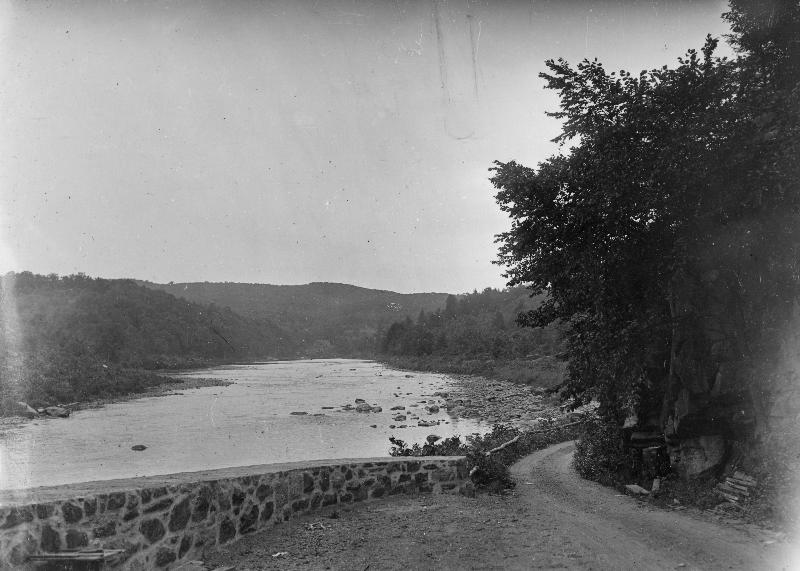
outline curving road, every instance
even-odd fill
[[[541,548],[553,550],[562,545],[574,553],[574,568],[611,569],[744,569],[748,570],[797,569],[792,563],[800,563],[798,559],[792,558],[786,545],[765,542],[756,528],[735,528],[691,514],[656,509],[597,484],[580,479],[571,467],[574,444],[567,442],[538,452],[523,459],[511,468],[518,482],[519,498],[530,510],[528,517],[542,523],[536,534],[549,533],[550,540]],[[531,543],[538,541],[532,537]]]
[[[568,442],[529,455],[511,468],[519,484],[511,495],[481,495],[476,498],[441,495],[400,496],[362,504],[337,506],[245,538],[206,559],[209,566],[234,564],[239,571],[273,569],[399,570],[495,570],[564,569],[601,570],[724,569],[747,570],[800,569],[793,564],[786,545],[772,541],[770,536],[749,525],[735,527],[712,520],[709,516],[661,510],[579,478],[570,466],[574,445]]]

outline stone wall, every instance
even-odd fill
[[[457,493],[468,480],[464,457],[419,457],[321,461],[257,466],[12,491],[0,491],[0,568],[23,567],[29,555],[91,545],[111,549],[125,549],[120,568],[133,570],[171,567],[186,560],[202,558],[204,552],[248,534],[323,507],[416,492]]]

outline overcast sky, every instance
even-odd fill
[[[0,7],[0,272],[11,270],[171,281],[235,281],[286,284],[332,281],[398,291],[464,291],[504,285],[492,237],[509,226],[494,201],[488,170],[493,160],[514,160],[532,166],[558,150],[550,141],[558,132],[558,123],[543,114],[558,105],[538,76],[547,58],[598,58],[611,69],[637,70],[671,64],[687,49],[701,47],[705,34],[723,35],[725,2],[631,1],[370,1],[265,2],[134,1],[58,2],[9,2]]]

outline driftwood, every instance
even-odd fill
[[[555,426],[540,430],[528,432],[524,434],[539,434],[573,426],[586,422],[586,419],[574,422]],[[497,447],[490,450],[485,453],[485,457],[489,457],[493,454],[500,451],[517,442],[523,434],[521,434]]]
[[[485,453],[486,457],[490,456],[494,453],[498,452],[515,443],[520,439],[521,435],[517,435],[517,436],[495,448],[490,450]]]

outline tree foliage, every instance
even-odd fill
[[[139,390],[158,379],[142,370],[190,366],[223,361],[292,356],[293,344],[280,329],[267,322],[244,318],[225,308],[186,302],[163,292],[150,290],[129,280],[94,279],[81,274],[61,277],[54,275],[44,276],[23,272],[0,278],[0,292],[3,298],[0,315],[4,343],[0,347],[0,400],[31,399],[41,402],[64,402]]]
[[[690,50],[675,65],[637,74],[608,72],[600,62],[585,60],[574,67],[563,60],[547,61],[548,72],[540,75],[560,95],[560,109],[550,114],[564,123],[557,140],[564,151],[531,169],[513,162],[496,162],[492,179],[498,204],[512,219],[510,230],[498,236],[500,264],[506,267],[510,286],[522,285],[549,296],[542,306],[519,316],[522,324],[539,326],[555,322],[565,322],[569,373],[563,392],[581,401],[598,398],[607,417],[618,421],[648,399],[662,399],[673,370],[677,339],[692,338],[705,319],[703,301],[723,291],[727,306],[726,359],[746,363],[750,372],[762,368],[775,355],[798,293],[800,250],[800,196],[797,155],[800,150],[799,106],[797,84],[798,4],[772,1],[773,13],[756,2],[733,1],[728,15],[741,56],[733,60],[715,57],[717,40],[709,37],[700,51]]]
[[[557,328],[553,327],[534,329],[507,328],[506,319],[512,319],[522,308],[536,306],[540,300],[531,300],[525,288],[511,288],[504,291],[488,288],[480,292],[475,292],[458,297],[451,295],[446,298],[444,307],[427,314],[421,311],[415,322],[410,318],[392,323],[380,340],[380,350],[383,355],[408,356],[449,356],[502,359],[549,355],[557,351],[559,345]]]

